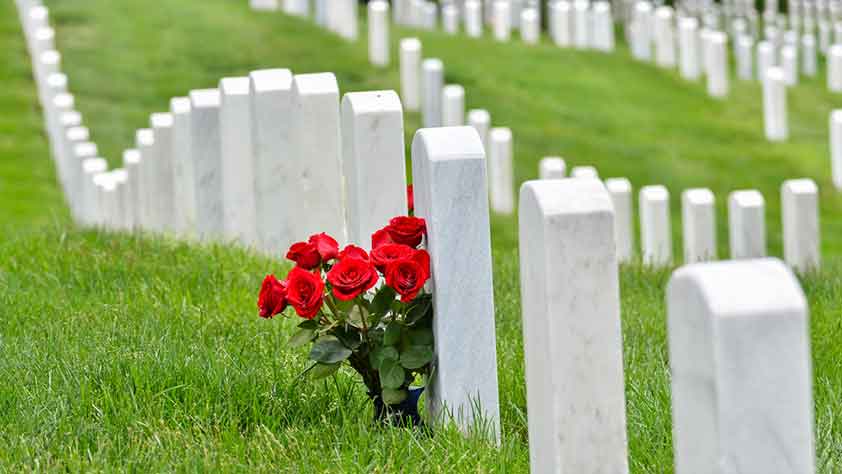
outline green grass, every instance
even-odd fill
[[[0,385],[0,471],[466,472],[527,472],[528,456],[516,245],[516,219],[494,217],[493,240],[503,443],[499,450],[480,439],[467,439],[448,428],[427,439],[404,430],[373,428],[365,395],[348,372],[324,383],[298,379],[307,362],[302,352],[283,349],[292,323],[259,321],[253,308],[262,275],[285,270],[282,263],[236,249],[78,230],[70,225],[54,177],[13,2],[0,2],[0,79]],[[832,473],[842,468],[842,281],[842,195],[830,191],[826,123],[828,111],[842,101],[825,93],[820,77],[790,92],[792,141],[772,146],[762,138],[759,86],[736,83],[728,102],[707,99],[702,85],[683,82],[676,74],[633,62],[625,51],[609,55],[447,37],[422,33],[426,55],[444,59],[448,81],[465,84],[470,106],[489,108],[495,123],[511,126],[515,133],[517,181],[533,178],[541,155],[562,154],[572,164],[596,164],[603,176],[628,176],[636,186],[662,182],[672,189],[675,234],[680,237],[677,194],[689,186],[709,186],[718,196],[722,224],[726,192],[749,187],[763,190],[769,206],[770,251],[780,255],[779,186],[784,178],[810,176],[820,184],[825,270],[803,281],[811,304],[819,472]],[[200,0],[49,0],[71,88],[95,140],[113,165],[151,113],[165,109],[169,98],[262,67],[290,67],[296,72],[335,71],[344,91],[398,87],[396,67],[381,72],[367,66],[365,40],[350,45],[302,21],[248,11],[245,1]],[[664,291],[669,274],[631,266],[621,272],[630,461],[634,473],[672,472]],[[408,133],[417,127],[417,116],[409,115]],[[724,256],[727,228],[719,227]]]

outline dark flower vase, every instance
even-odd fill
[[[418,410],[418,402],[425,388],[421,387],[419,388],[409,388],[407,398],[399,404],[390,405],[386,405],[379,396],[373,398],[374,406],[374,422],[381,424],[393,424],[399,426],[404,426],[423,427],[424,424]]]

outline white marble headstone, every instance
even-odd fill
[[[819,197],[818,188],[815,182],[810,179],[785,180],[781,189],[781,196],[784,254],[786,263],[799,272],[806,272],[817,270],[820,265],[820,233],[818,201]]]
[[[684,252],[684,263],[695,263],[716,260],[717,254],[715,196],[709,189],[701,188],[685,190],[682,194],[682,216]]]
[[[220,94],[219,89],[190,90],[189,96],[191,103],[191,155],[193,163],[196,206],[196,229],[198,237],[204,241],[219,240],[223,235],[223,206],[222,171],[220,141]]]
[[[765,201],[763,195],[755,190],[733,191],[729,197],[729,238],[731,255],[731,259],[746,259],[766,257]]]
[[[639,198],[642,254],[644,264],[654,266],[666,266],[672,263],[672,239],[670,205],[670,197],[669,192],[664,186],[656,185],[654,186],[646,186],[641,189]]]

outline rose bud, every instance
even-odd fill
[[[324,290],[324,283],[318,275],[305,270],[300,267],[295,267],[290,272],[287,279],[287,300],[293,307],[299,316],[306,319],[312,319],[320,310],[323,304]]]
[[[337,241],[333,238],[325,233],[322,233],[313,235],[309,238],[308,242],[315,245],[321,257],[322,262],[327,262],[338,257],[339,249]]]
[[[334,296],[338,299],[344,301],[352,300],[362,293],[372,288],[379,281],[379,276],[373,265],[369,261],[356,258],[345,258],[336,263],[327,274],[327,280],[331,283]]]
[[[406,303],[414,299],[423,287],[430,276],[429,261],[429,254],[424,250],[417,250],[411,257],[398,260],[393,262],[387,267],[386,276],[386,284],[401,295],[401,301]]]
[[[286,255],[286,258],[294,262],[303,269],[310,270],[317,268],[321,264],[322,258],[315,244],[307,242],[299,242],[292,245]]]
[[[385,274],[387,268],[389,264],[397,260],[411,257],[415,252],[416,250],[406,245],[393,243],[391,244],[384,244],[371,251],[371,256],[372,262],[379,271]]]
[[[391,239],[396,243],[407,245],[414,248],[420,244],[426,231],[426,224],[424,219],[410,216],[400,216],[392,219],[386,229]]]
[[[375,249],[383,245],[394,243],[388,232],[387,227],[377,231],[372,235],[372,244],[371,248]]]
[[[267,275],[263,281],[257,305],[259,309],[259,316],[265,318],[271,318],[276,315],[281,313],[287,306],[287,286],[285,282],[279,280],[273,275]]]

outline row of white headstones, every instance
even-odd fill
[[[674,273],[667,296],[676,473],[717,472],[735,466],[745,472],[814,472],[813,412],[807,302],[796,278],[784,264],[771,259],[692,264]],[[619,262],[615,240],[615,209],[608,189],[597,179],[548,179],[525,182],[520,195],[520,254],[531,464],[533,472],[628,472],[628,459],[620,316]],[[249,77],[248,93],[235,94],[240,126],[232,127],[237,145],[251,137],[255,199],[261,199],[261,184],[276,199],[267,216],[288,225],[292,210],[304,219],[293,226],[294,238],[302,238],[313,230],[300,228],[321,219],[326,224],[343,226],[344,216],[331,207],[345,178],[349,236],[383,204],[405,206],[402,111],[394,92],[348,93],[341,102],[333,74],[294,75],[288,70],[255,71]],[[492,268],[485,148],[475,128],[467,127],[422,128],[411,143],[416,214],[426,219],[433,277],[437,368],[429,389],[428,407],[432,417],[449,416],[467,432],[482,428],[500,437]],[[213,222],[227,217],[223,210],[231,189],[225,184],[230,172],[240,183],[250,150],[228,156],[224,150],[228,83],[220,89],[191,91],[185,103],[187,148],[178,148],[178,111],[169,119],[157,116],[126,174],[146,186],[139,195],[117,193],[127,198],[118,209],[142,217],[143,229],[167,231],[164,207],[151,201],[179,184],[175,162],[185,160],[193,164],[197,233],[211,240],[225,235]],[[64,157],[66,166],[85,171],[90,160],[76,153]],[[351,218],[353,201],[365,205],[356,220]],[[81,204],[108,202],[116,196],[106,194]],[[57,111],[44,102],[47,118]],[[45,79],[35,68],[40,90]],[[157,172],[174,179],[164,184]],[[62,134],[51,135],[60,146]]]

